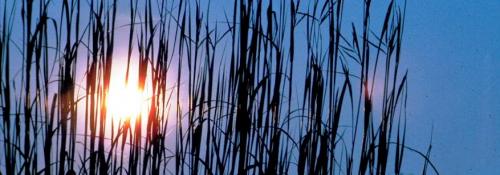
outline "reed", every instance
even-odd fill
[[[406,5],[406,1],[388,0],[384,19],[374,19],[371,0],[362,1],[360,24],[354,21],[344,21],[344,0],[286,1],[236,0],[226,7],[224,12],[214,12],[213,8],[227,2],[216,1],[184,0],[169,1],[65,0],[58,2],[47,0],[2,1],[0,46],[0,93],[2,112],[2,174],[259,174],[402,174],[407,154],[415,154],[424,160],[422,173],[439,173],[430,158],[431,144],[425,153],[408,146],[406,131],[412,127],[406,123],[408,84],[408,73],[401,64]],[[121,81],[147,93],[147,110],[116,120],[108,108],[112,80]],[[120,65],[125,65],[125,75],[112,73]],[[126,47],[126,53],[118,54],[119,47]],[[14,61],[14,57],[22,57],[22,62]],[[23,42],[17,43],[17,36]],[[128,35],[122,36],[123,29]]]

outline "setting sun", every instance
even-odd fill
[[[138,115],[142,110],[145,105],[145,96],[142,90],[138,90],[137,86],[121,84],[122,83],[112,83],[110,87],[107,99],[106,106],[107,104],[108,114],[114,118],[121,119],[129,119]]]

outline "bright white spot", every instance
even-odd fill
[[[146,100],[143,91],[138,89],[137,86],[131,85],[125,85],[125,83],[116,83],[112,81],[108,94],[106,106],[107,104],[108,115],[111,115],[113,118],[125,120],[133,118],[137,116],[141,113],[143,109],[146,105]]]

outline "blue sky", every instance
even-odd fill
[[[488,0],[477,1],[469,0],[454,1],[440,0],[422,0],[420,1],[408,1],[404,55],[405,55],[410,76],[409,81],[410,90],[409,97],[409,108],[410,136],[414,136],[410,142],[422,150],[426,146],[417,144],[428,140],[433,126],[433,140],[432,157],[442,174],[500,174],[498,167],[500,158],[500,84],[500,22],[500,1]]]
[[[500,21],[500,0],[408,0],[403,52],[403,64],[408,69],[409,81],[408,114],[408,145],[425,152],[432,135],[432,153],[431,158],[442,174],[500,174],[500,127]],[[409,161],[419,161],[409,163],[407,168],[411,170],[421,170],[421,159],[410,157]],[[345,16],[346,20],[357,20],[361,15],[355,16]],[[214,11],[221,10],[224,5],[214,4]],[[375,13],[373,19],[380,22],[383,18]],[[384,10],[386,6],[379,6],[375,8]]]

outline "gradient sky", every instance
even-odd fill
[[[408,115],[408,145],[425,152],[432,136],[432,145],[431,160],[435,163],[441,174],[500,174],[500,98],[500,0],[408,0],[407,4],[405,33],[403,43],[403,65],[407,66],[409,78]],[[421,159],[414,159],[410,157],[410,161],[420,161],[405,166],[414,174],[420,174],[411,170],[421,170]],[[347,20],[358,20],[359,16],[346,16]],[[223,6],[213,5],[215,11],[222,10]],[[373,15],[373,20],[380,21],[381,16]],[[376,8],[385,9],[385,5]]]

